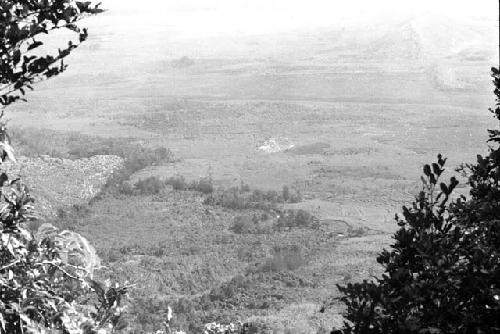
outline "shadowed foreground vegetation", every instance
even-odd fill
[[[467,177],[470,190],[469,196],[452,196],[458,182],[454,175],[448,182],[441,182],[446,160],[439,154],[436,163],[424,166],[422,179],[423,188],[410,207],[403,206],[403,217],[396,216],[396,222],[400,228],[394,235],[394,243],[389,250],[384,250],[376,259],[386,270],[378,280],[338,287],[345,295],[342,299],[347,306],[346,318],[350,321],[342,333],[500,333],[500,145],[500,129],[488,130],[490,147],[487,156],[478,155],[476,163],[463,165],[458,169]],[[490,110],[496,119],[500,120],[500,71],[493,67],[492,72],[496,98],[496,107]]]

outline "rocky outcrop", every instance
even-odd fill
[[[88,158],[74,160],[55,158],[45,155],[35,158],[19,157],[17,163],[7,162],[2,169],[12,179],[20,176],[23,183],[27,185],[32,196],[35,200],[35,211],[38,216],[48,218],[54,216],[58,208],[87,202],[97,194],[113,173],[123,165],[123,159],[117,156],[107,155],[99,155]]]

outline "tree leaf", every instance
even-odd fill
[[[427,163],[425,166],[424,164],[423,170],[424,174],[429,177],[431,173],[431,169],[429,165]]]
[[[31,50],[32,50],[44,44],[42,43],[44,42],[39,41],[35,41],[29,45],[27,49],[28,51]]]

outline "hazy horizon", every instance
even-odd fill
[[[381,23],[385,21],[403,20],[411,17],[427,15],[444,15],[455,20],[479,19],[493,22],[497,20],[498,2],[491,0],[478,2],[445,0],[437,1],[426,0],[417,2],[413,1],[388,0],[375,2],[367,0],[342,1],[338,0],[312,0],[308,1],[298,0],[257,0],[253,1],[235,0],[150,0],[146,2],[140,2],[129,0],[109,0],[103,2],[103,8],[108,9],[108,13],[103,16],[108,24],[119,30],[133,31],[140,27],[140,31],[146,37],[148,33],[167,30],[179,38],[195,38],[202,37],[255,35],[326,28],[348,27]]]

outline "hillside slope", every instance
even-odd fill
[[[122,166],[123,159],[116,156],[99,155],[88,158],[74,160],[54,158],[47,156],[41,156],[37,158],[20,157],[18,163],[9,162],[6,166],[6,171],[10,178],[20,178],[23,183],[27,185],[35,201],[36,214],[43,218],[49,218],[55,216],[58,208],[67,207],[76,204],[85,204],[99,192],[113,172]]]

